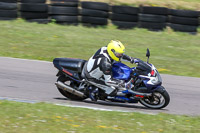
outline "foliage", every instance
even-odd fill
[[[0,44],[0,56],[4,56],[20,58],[43,60],[51,61],[57,57],[66,57],[88,59],[96,52],[99,48],[108,44],[110,40],[119,40],[126,45],[126,54],[133,57],[141,58],[142,60],[146,60],[145,53],[146,55],[146,49],[149,48],[151,53],[150,62],[152,63],[163,73],[189,76],[200,77],[200,73],[198,73],[200,64],[200,34],[195,35],[187,34],[189,33],[174,32],[169,28],[162,32],[153,32],[143,29],[138,28],[126,30],[119,30],[112,26],[94,28],[90,27],[78,26],[74,26],[58,25],[53,23],[47,24],[28,23],[22,20],[18,20],[14,21],[0,21],[0,37],[1,35]]]
[[[145,6],[151,6],[162,7],[166,7],[172,9],[180,9],[191,10],[195,10],[200,11],[200,4],[199,0],[129,0],[123,1],[125,0],[80,0],[82,1],[86,1],[101,2],[105,2],[110,4],[111,5],[120,5],[133,6],[138,7],[142,5]]]

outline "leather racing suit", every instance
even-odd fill
[[[89,59],[87,63],[84,67],[84,74],[87,80],[93,85],[104,90],[106,95],[112,95],[111,93],[115,92],[116,88],[119,86],[120,82],[121,81],[112,78],[112,64],[117,61],[115,61],[110,57],[107,51],[107,47],[102,47]],[[122,59],[124,61],[128,61],[132,63],[134,63],[134,58],[130,57],[127,55],[123,54]]]

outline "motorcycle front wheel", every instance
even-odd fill
[[[156,109],[160,109],[165,107],[169,104],[170,100],[170,98],[168,93],[164,88],[164,92],[163,89],[159,89],[157,90],[154,92],[153,92],[152,96],[143,98],[144,99],[140,99],[140,103],[145,106],[149,108]]]

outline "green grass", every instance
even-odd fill
[[[33,104],[27,103],[20,103],[5,101],[0,101],[0,105],[1,109],[0,114],[0,132],[3,133],[65,133],[63,132],[70,133],[103,133],[141,133],[196,133],[200,132],[200,126],[199,128],[200,121],[200,117],[182,116],[165,114],[151,115],[144,114],[138,113],[131,113],[103,111],[98,111],[89,109],[75,108],[59,106],[50,104],[42,103]]]
[[[161,73],[165,73],[169,74],[189,76],[200,77],[199,69],[200,63],[200,34],[195,35],[191,35],[187,33],[182,33],[174,32],[169,29],[163,32],[153,32],[143,29],[119,30],[112,26],[96,28],[89,28],[81,26],[65,26],[54,24],[44,24],[28,23],[21,20],[15,21],[1,21],[0,24],[0,56],[4,56],[22,58],[31,59],[52,61],[55,57],[67,57],[87,59],[93,55],[97,49],[108,44],[110,40],[115,39],[122,41],[126,47],[126,54],[135,57],[143,59],[141,60],[146,60],[145,53],[146,55],[146,49],[149,48],[151,53],[150,62],[154,64],[158,69]]]
[[[111,5],[123,5],[134,6],[139,7],[140,5],[147,6],[148,6],[165,7],[173,9],[178,9],[195,10],[200,11],[200,4],[199,0],[79,0],[82,1],[88,1],[101,2],[105,2],[110,4]]]

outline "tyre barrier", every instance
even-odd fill
[[[109,5],[107,3],[99,2],[81,2],[81,7],[82,9],[80,11],[81,19],[81,23],[82,21],[83,25],[89,26],[93,26],[106,25],[108,24],[109,8]]]
[[[21,0],[21,4],[20,2],[19,7],[21,18],[22,18],[28,21],[29,22],[47,23],[49,22],[48,15],[48,5],[46,4],[46,0]]]
[[[138,18],[139,8],[135,7],[125,6],[112,6],[112,10],[111,8],[112,14],[111,12],[110,17],[112,24],[113,24],[117,26],[117,28],[122,29],[128,29],[136,27],[138,23]]]
[[[55,20],[57,22],[55,23],[62,24],[74,24],[74,25],[78,24],[78,13],[79,15],[78,5],[79,1],[77,0],[51,0],[51,3],[49,7],[49,14],[50,18]]]
[[[182,10],[169,9],[168,21],[168,23],[169,21],[168,26],[171,28],[175,31],[188,32],[197,32],[198,27],[199,23],[199,22],[198,18],[200,13],[198,11]]]
[[[79,0],[51,0],[50,2],[52,3],[49,5],[54,6],[60,6],[73,7],[78,7],[79,3]]]
[[[17,12],[17,1],[15,0],[0,0],[0,20],[13,20],[17,18],[18,17]]]
[[[168,12],[168,8],[162,7],[151,7],[143,6],[145,7],[140,7],[139,20],[139,27],[141,28],[145,28],[149,30],[155,31],[159,31],[164,29],[166,28],[167,16]]]
[[[164,29],[168,26],[175,31],[188,32],[197,32],[198,27],[200,24],[200,11],[182,10],[169,9],[164,7],[154,7],[142,6],[138,7],[109,5],[109,4],[101,2],[91,2],[85,1],[81,2],[78,0],[49,0],[50,4],[46,4],[46,0],[0,0],[0,20],[13,20],[20,17],[30,22],[47,23],[54,19],[56,23],[63,24],[77,24],[80,22],[84,25],[96,26],[100,26],[107,25],[109,19],[112,24],[116,26],[120,29],[130,29],[135,27],[144,28],[155,31],[160,31]]]
[[[0,0],[0,2],[11,3],[17,3],[17,0]]]
[[[21,3],[46,3],[46,0],[21,0]]]

